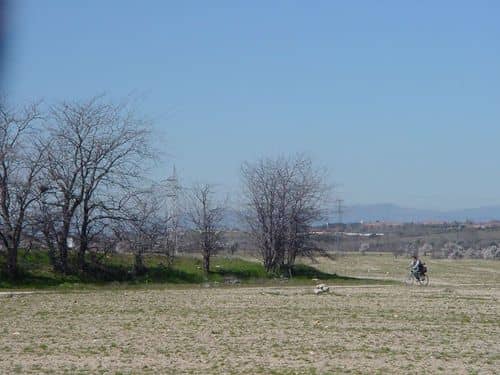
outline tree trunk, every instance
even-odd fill
[[[60,268],[61,266],[61,271],[65,276],[68,272],[68,251],[67,246],[63,246],[61,250],[60,257],[60,263],[61,261]]]
[[[49,260],[54,271],[58,271],[59,269],[57,255],[57,253],[53,243],[51,243],[47,245],[48,247],[48,254]]]
[[[85,260],[85,249],[79,248],[78,254],[77,256],[78,260],[78,264],[79,270],[83,272],[84,271],[86,267],[84,266],[86,265]]]
[[[88,248],[88,241],[86,237],[87,236],[82,235],[80,238],[80,242],[78,250],[78,266],[80,270],[81,271],[85,271],[86,266],[85,257],[86,252]]]
[[[65,213],[65,218],[63,223],[63,227],[61,233],[58,243],[60,260],[60,270],[63,274],[67,274],[68,268],[68,241],[70,228],[70,224],[71,216],[66,214]]]
[[[82,225],[80,232],[80,241],[78,255],[78,265],[80,270],[83,271],[85,270],[85,255],[88,248],[88,240],[89,218],[89,213],[88,202],[87,198],[84,202],[83,207],[84,212]]]
[[[9,247],[7,250],[7,273],[9,278],[11,279],[15,279],[18,275],[18,262],[17,264],[18,258],[18,251],[17,247],[13,246],[15,247]]]
[[[46,225],[43,229],[43,234],[45,238],[45,242],[48,250],[48,254],[49,260],[54,272],[58,271],[58,263],[57,254],[54,241],[53,241],[51,237],[50,230]]]
[[[209,252],[205,252],[203,255],[203,270],[206,276],[207,275],[208,275],[210,267],[210,254]]]
[[[67,245],[66,240],[62,240],[64,241],[58,241],[59,259],[58,269],[62,274],[66,275],[68,270],[68,249]]]
[[[287,267],[288,273],[288,277],[291,279],[293,276],[293,264],[288,264]]]
[[[142,252],[139,252],[135,254],[134,261],[134,274],[137,276],[141,275],[145,272],[145,268],[143,260],[143,256]]]
[[[274,267],[273,264],[273,259],[271,255],[267,254],[264,257],[264,266],[267,273],[271,273],[272,272]]]

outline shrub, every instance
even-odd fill
[[[359,250],[360,254],[364,255],[369,249],[370,248],[370,244],[368,242],[364,242],[360,244]]]
[[[483,259],[500,259],[500,248],[496,245],[492,245],[482,249],[482,255]]]

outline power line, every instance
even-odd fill
[[[335,238],[336,246],[337,250],[341,251],[341,235],[340,230],[342,227],[342,221],[344,212],[343,205],[344,200],[342,199],[336,199],[335,202],[335,213],[338,221],[337,230]]]

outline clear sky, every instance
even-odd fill
[[[132,94],[140,99],[140,110],[154,121],[162,147],[170,156],[167,174],[174,161],[184,181],[207,181],[228,192],[237,191],[241,161],[304,151],[330,170],[331,177],[348,204],[390,202],[412,207],[445,209],[500,204],[500,1],[310,1],[121,1],[11,0],[9,9],[6,84],[9,95],[15,102],[45,97],[46,101],[85,98],[105,92],[115,99]]]

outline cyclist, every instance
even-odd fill
[[[419,281],[420,281],[420,276],[421,278],[423,269],[423,264],[416,254],[412,256],[412,261],[410,266],[411,268],[411,272],[415,278]]]

